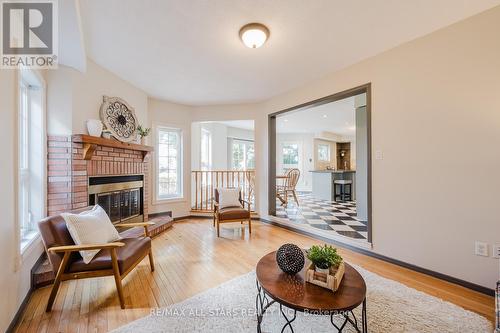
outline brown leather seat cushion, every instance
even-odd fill
[[[126,245],[116,249],[117,254],[117,258],[120,274],[122,274],[128,270],[131,266],[148,253],[151,247],[151,239],[148,237],[142,237],[138,238],[124,238],[116,242],[122,242]],[[97,270],[112,269],[112,262],[110,252],[109,250],[100,250],[97,254],[88,264],[83,263],[83,258],[79,257],[78,259],[71,263],[68,269],[68,272],[76,272]]]
[[[219,210],[219,221],[227,220],[240,219],[244,220],[245,219],[249,219],[250,217],[250,212],[247,210],[241,207],[226,207]]]

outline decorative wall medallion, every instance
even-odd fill
[[[113,97],[103,96],[103,102],[100,108],[100,116],[102,121],[106,127],[111,132],[114,137],[123,142],[130,142],[136,140],[137,136],[136,130],[138,123],[134,110],[126,101],[118,97]]]

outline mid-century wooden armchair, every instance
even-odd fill
[[[56,215],[42,220],[38,224],[44,245],[53,270],[57,274],[51,291],[46,309],[47,313],[51,310],[61,282],[67,280],[107,276],[114,276],[121,308],[125,308],[122,280],[148,255],[152,272],[154,270],[154,263],[150,239],[147,227],[155,224],[151,222],[135,223],[123,223],[115,226],[120,227],[144,227],[144,236],[132,238],[126,236],[118,241],[104,244],[75,245],[62,216]],[[96,250],[100,250],[88,264],[84,263],[82,258],[78,251],[85,250]],[[73,211],[79,213],[89,208]]]
[[[242,199],[241,192],[240,190],[239,194],[239,198],[240,206],[236,206],[230,207],[219,208],[219,192],[217,188],[214,191],[214,203],[213,224],[217,229],[217,237],[221,236],[220,235],[220,230],[219,225],[222,223],[236,222],[240,222],[243,224],[244,221],[248,221],[249,229],[249,234],[251,234],[251,206],[249,201]],[[245,209],[245,204],[247,204],[247,209]]]

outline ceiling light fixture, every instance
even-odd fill
[[[258,48],[262,46],[267,40],[269,38],[270,32],[268,28],[262,24],[258,23],[249,23],[242,27],[239,32],[239,35],[242,41],[247,47],[252,48]]]
[[[321,117],[326,118],[327,118],[327,115],[325,114]]]
[[[282,121],[287,122],[288,122],[288,119],[285,119]]]

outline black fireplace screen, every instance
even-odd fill
[[[120,176],[114,177],[95,177],[89,181],[89,204],[99,204],[105,210],[113,223],[117,223],[142,215],[143,189],[143,184],[142,177],[135,179],[130,179],[130,176],[124,177],[124,181],[120,182]],[[108,178],[108,182],[107,180],[102,178]]]

